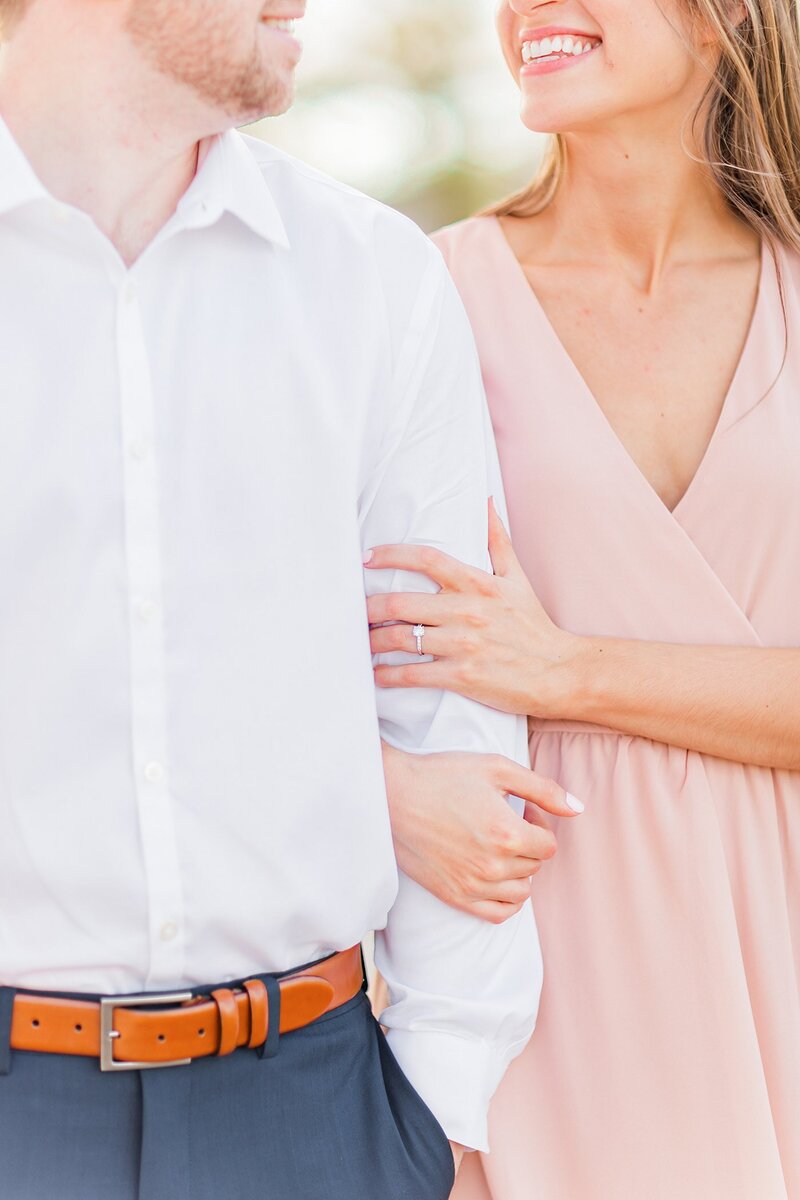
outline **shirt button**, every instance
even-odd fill
[[[136,605],[136,612],[139,620],[145,623],[150,622],[155,615],[156,611],[156,606],[154,602],[148,599],[142,599]]]
[[[135,439],[129,445],[129,451],[130,455],[134,460],[142,462],[148,458],[150,446],[148,442],[144,439]]]
[[[54,222],[59,225],[65,225],[69,223],[71,219],[71,214],[68,208],[62,205],[54,205],[52,212]]]
[[[173,921],[167,921],[161,926],[160,933],[161,940],[165,942],[173,941],[176,937],[178,933],[178,925]]]
[[[159,763],[154,761],[147,764],[144,770],[144,776],[146,781],[151,784],[158,784],[164,779],[164,767]]]
[[[129,278],[125,283],[123,290],[123,296],[124,300],[127,305],[132,305],[137,300],[137,291],[135,283]]]

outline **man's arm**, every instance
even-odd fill
[[[375,959],[388,984],[391,1002],[382,1019],[398,1062],[453,1141],[475,1149],[487,1149],[487,1104],[509,1063],[525,1045],[533,1029],[541,985],[541,958],[531,906],[503,926],[493,926],[450,908],[401,873],[399,894],[385,931],[378,934]],[[487,506],[494,449],[487,445],[485,401],[473,338],[457,293],[438,257],[431,258],[398,362],[392,421],[379,463],[362,498],[362,526],[365,552],[378,543],[403,542],[433,546],[489,570]],[[525,721],[474,704],[452,693],[381,689],[376,693],[383,738],[393,746],[419,754],[457,750],[501,755],[528,765]],[[396,572],[367,572],[368,591],[431,591],[434,587],[424,577]],[[409,626],[409,653],[417,653]]]

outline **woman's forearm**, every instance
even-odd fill
[[[605,725],[610,728],[727,759],[769,767],[800,770],[800,650],[687,646],[598,638],[576,638],[573,651],[557,669],[561,682],[555,689],[552,716]]]
[[[490,552],[495,572],[492,576],[425,547],[407,545],[375,548],[368,564],[375,569],[399,569],[427,575],[441,587],[438,595],[375,595],[368,602],[371,647],[376,656],[409,649],[409,625],[423,623],[428,662],[377,666],[376,682],[383,687],[438,687],[453,690],[497,709],[544,718],[583,721],[727,759],[770,767],[800,770],[800,650],[680,645],[575,636],[558,627],[541,604],[518,560],[505,529],[492,509],[490,513]]]

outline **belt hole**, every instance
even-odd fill
[[[205,1028],[200,1028],[198,1031],[199,1036],[205,1036],[206,1032]]]
[[[32,1022],[32,1026],[37,1028],[41,1025],[39,1019],[33,1019]]]
[[[166,1036],[163,1034],[159,1034],[158,1037],[158,1041],[163,1043],[166,1039]]]
[[[75,1028],[75,1032],[79,1032],[78,1033],[82,1032],[83,1028],[81,1024],[76,1024],[74,1028]]]

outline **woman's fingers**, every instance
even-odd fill
[[[551,850],[555,853],[556,846],[554,836],[546,842],[547,858],[537,859],[518,857],[508,859],[504,864],[502,877],[504,881],[528,880],[540,870],[544,862],[549,860]]]
[[[399,651],[418,654],[417,639],[413,632],[415,625],[408,624],[380,626],[370,629],[370,643],[373,654],[385,654]],[[422,643],[425,654],[437,657],[450,655],[453,648],[453,633],[445,628],[425,625],[425,632]]]
[[[486,902],[513,905],[520,905],[530,898],[531,890],[531,873],[529,868],[529,875],[523,878],[514,880],[510,879],[484,885],[480,894],[476,894],[475,903]]]
[[[554,781],[543,777],[510,760],[500,758],[498,762],[498,778],[507,792],[520,798],[553,815],[572,818],[585,812],[585,805]]]
[[[519,823],[515,828],[510,848],[516,856],[527,859],[529,863],[536,863],[540,864],[553,858],[557,852],[557,839],[551,830],[525,822],[524,819],[518,818]]]
[[[518,914],[529,901],[529,896],[525,901],[515,905],[485,901],[470,905],[465,911],[488,923],[495,925],[503,924]]]
[[[433,580],[443,588],[453,591],[485,591],[493,578],[487,573],[469,566],[450,556],[429,546],[403,544],[377,547],[366,556],[364,565],[370,569],[397,569],[422,574]]]
[[[367,610],[369,623],[375,625],[387,622],[406,622],[410,624],[440,625],[453,611],[453,604],[451,598],[441,595],[432,595],[428,593],[380,593],[369,597],[367,601]]]
[[[381,626],[370,629],[370,647],[373,655],[378,655],[401,651],[409,653],[417,653],[418,649],[413,631],[416,626],[409,624]],[[423,647],[433,654],[432,643],[433,628],[427,626],[423,643]]]
[[[389,626],[380,626],[370,629],[370,646],[372,655],[377,655],[400,651],[412,653],[416,650],[416,639],[412,632],[414,626],[410,624]],[[429,640],[427,630],[425,641]]]
[[[429,688],[454,691],[454,681],[451,677],[449,668],[444,661],[427,662],[420,659],[420,663],[394,667],[381,665],[374,669],[374,680],[377,686],[384,688],[412,689],[417,688]]]

